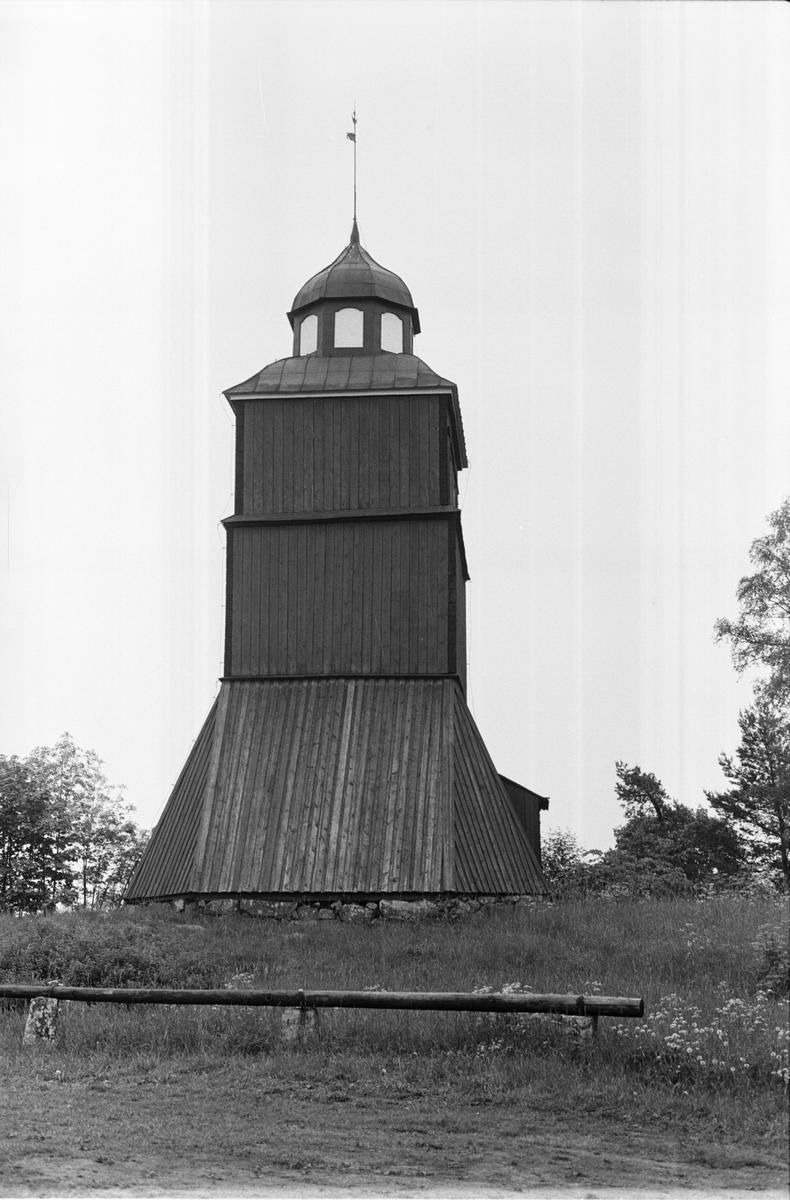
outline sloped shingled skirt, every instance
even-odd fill
[[[337,679],[232,681],[223,683],[218,701],[198,739],[129,888],[127,900],[186,895],[403,895],[453,893],[511,894],[544,892],[541,872],[466,705],[459,685],[451,679]]]

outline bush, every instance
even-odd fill
[[[183,926],[165,915],[136,910],[125,910],[113,918],[89,911],[25,918],[0,918],[0,980],[21,983],[56,979],[64,985],[96,987],[201,987],[222,986],[229,967],[215,946],[210,949],[183,930]]]
[[[584,852],[575,835],[567,829],[556,829],[544,834],[541,844],[541,865],[551,893],[554,897],[580,898],[597,890],[593,867],[600,856],[598,851]]]

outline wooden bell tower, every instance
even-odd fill
[[[335,261],[302,286],[288,315],[294,335],[293,353],[224,393],[236,417],[235,513],[228,519],[225,666],[220,692],[131,883],[127,898],[358,899],[543,892],[538,848],[511,784],[498,776],[466,705],[465,561],[456,476],[467,464],[456,385],[436,374],[412,352],[420,318],[405,283],[362,249],[355,220],[349,244]]]

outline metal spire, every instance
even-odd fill
[[[352,120],[354,128],[353,132],[347,133],[347,138],[352,141],[354,149],[353,156],[353,223],[350,244],[359,244],[359,233],[357,223],[357,143],[356,128],[357,124],[356,111],[355,106],[352,115]]]

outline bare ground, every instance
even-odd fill
[[[291,1079],[239,1075],[231,1070],[198,1071],[172,1068],[147,1077],[110,1070],[104,1078],[60,1080],[44,1067],[36,1076],[4,1075],[0,1097],[0,1196],[379,1196],[486,1197],[520,1195],[530,1197],[787,1195],[788,1169],[774,1142],[758,1147],[711,1136],[711,1121],[661,1116],[654,1122],[544,1106],[528,1087],[509,1099],[443,1089],[422,1091],[394,1079],[329,1084],[296,1069]]]

